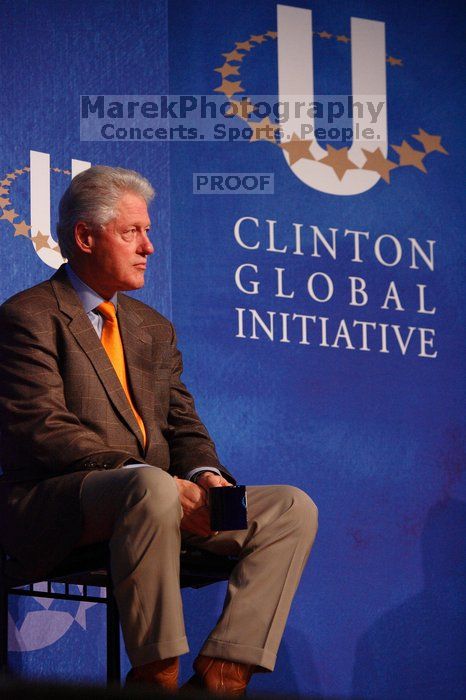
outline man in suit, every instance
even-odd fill
[[[224,609],[195,662],[192,684],[217,693],[242,694],[254,670],[273,670],[288,611],[317,530],[317,509],[305,492],[290,486],[248,487],[249,526],[246,530],[212,533],[209,522],[208,489],[236,483],[220,462],[213,443],[195,408],[193,399],[180,379],[182,364],[172,323],[149,307],[121,292],[142,288],[148,257],[155,251],[149,237],[150,221],[147,206],[154,194],[149,181],[133,171],[97,165],[74,178],[60,203],[58,233],[61,250],[68,261],[51,279],[12,297],[0,307],[0,409],[2,478],[0,486],[1,540],[15,567],[44,576],[75,547],[109,540],[112,578],[127,651],[132,667],[126,682],[149,682],[173,691],[178,685],[179,656],[188,651],[179,586],[179,553],[182,539],[215,553],[236,555],[238,560],[230,579]]]

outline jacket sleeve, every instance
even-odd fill
[[[48,313],[32,313],[23,305],[6,303],[0,307],[0,406],[1,460],[4,473],[14,472],[17,477],[23,471],[31,477],[31,471],[36,472],[38,477],[53,476],[73,471],[116,468],[135,455],[109,448],[97,434],[81,423],[78,417],[67,408],[60,368],[59,352],[51,318]]]
[[[196,411],[193,398],[181,379],[183,369],[182,356],[177,346],[175,330],[172,325],[172,338],[171,343],[172,363],[170,389],[170,402],[169,406],[167,439],[170,451],[170,472],[181,478],[185,478],[189,471],[198,467],[216,467],[229,482],[236,483],[229,471],[220,463],[214,444],[207,430]]]

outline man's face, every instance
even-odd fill
[[[148,237],[150,221],[145,200],[135,193],[128,192],[121,197],[116,218],[110,222],[101,230],[92,234],[89,239],[91,253],[88,259],[92,270],[92,281],[91,286],[105,298],[110,298],[117,291],[123,291],[139,289],[144,285],[144,275],[148,256],[154,252],[154,248]]]

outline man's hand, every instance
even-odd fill
[[[224,479],[223,477],[212,472],[206,471],[200,475],[197,479],[196,483],[203,489],[207,492],[209,488],[221,487],[226,486],[232,486],[232,484]]]
[[[181,529],[202,536],[209,536],[213,534],[210,528],[210,512],[208,504],[207,492],[197,484],[192,482],[174,477],[178,488],[180,502],[183,510],[184,515],[181,521]],[[210,476],[216,476],[211,473]]]

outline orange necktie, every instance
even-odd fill
[[[104,317],[101,339],[103,345],[121,383],[129,403],[132,409],[144,439],[144,446],[146,443],[146,433],[143,421],[136,409],[131,396],[127,380],[124,352],[116,316],[116,310],[113,302],[103,302],[97,307],[97,311]]]

